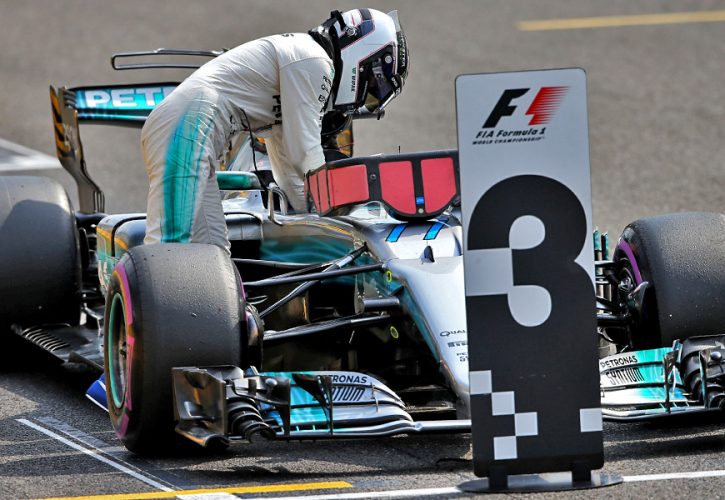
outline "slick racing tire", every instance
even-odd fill
[[[670,347],[675,340],[683,340],[696,335],[720,334],[725,332],[725,214],[695,212],[664,215],[638,220],[628,225],[623,232],[614,254],[614,259],[618,264],[620,283],[624,283],[625,287],[633,288],[646,280],[649,284],[644,293],[640,314],[634,314],[631,341],[636,349]]]
[[[25,176],[0,176],[0,333],[4,333],[13,324],[24,326],[58,323],[77,325],[80,319],[81,262],[75,217],[67,194],[61,185],[49,178]]]
[[[175,450],[182,438],[175,434],[171,369],[175,367],[225,365],[240,365],[242,328],[246,328],[241,284],[231,260],[219,247],[199,244],[159,244],[131,248],[122,258],[113,271],[107,294],[104,327],[104,355],[107,398],[111,420],[116,433],[127,449],[140,454],[162,455]]]

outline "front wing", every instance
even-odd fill
[[[280,372],[258,373],[253,369],[243,370],[231,366],[173,368],[173,383],[177,432],[197,443],[206,446],[216,441],[226,443],[235,440],[250,440],[257,434],[269,439],[308,439],[376,437],[425,432],[470,432],[470,420],[446,420],[415,422],[408,413],[402,400],[384,384],[370,375],[353,372],[322,371],[318,372]]]
[[[681,343],[676,341],[673,347],[621,353],[603,358],[599,361],[602,406],[603,416],[610,420],[643,420],[680,414],[722,410],[725,405],[725,336],[692,337]]]

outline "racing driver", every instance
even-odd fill
[[[322,116],[329,112],[348,118],[357,113],[378,113],[401,92],[407,74],[409,57],[405,38],[395,11],[386,14],[372,9],[356,9],[341,13],[335,10],[326,22],[307,33],[289,33],[271,36],[249,42],[223,53],[194,72],[157,106],[149,116],[142,130],[142,152],[149,179],[148,209],[145,243],[172,242],[193,242],[215,244],[229,252],[230,247],[215,174],[237,134],[244,133],[264,138],[276,181],[286,194],[293,210],[305,210],[304,174],[325,163],[321,142]]]

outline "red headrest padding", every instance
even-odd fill
[[[305,189],[309,196],[311,196],[313,202],[315,207],[320,207],[319,191],[318,180],[318,174],[314,174],[306,176],[305,181]]]
[[[308,195],[314,203],[318,213],[325,215],[336,209],[349,205],[375,201],[381,202],[393,216],[401,220],[429,219],[438,215],[455,202],[459,192],[459,185],[456,150],[392,155],[380,155],[339,160],[307,173],[305,186]]]
[[[396,162],[388,162],[379,164],[381,192],[382,201],[388,204],[391,208],[397,212],[407,214],[412,214],[416,213],[416,209],[412,163],[409,161],[400,161]]]
[[[331,207],[329,201],[329,195],[327,178],[327,174],[326,170],[322,170],[318,172],[318,184],[320,203],[318,206],[322,214],[330,210]]]
[[[425,211],[431,213],[444,209],[450,204],[453,197],[457,194],[456,181],[453,159],[450,157],[443,157],[432,159],[423,159],[421,162],[421,168],[425,201]]]
[[[370,197],[367,179],[367,170],[364,164],[348,166],[344,168],[332,169],[327,170],[329,190],[330,194],[330,207],[340,206],[368,201]]]

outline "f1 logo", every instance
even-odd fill
[[[524,95],[530,89],[526,88],[527,89],[509,89],[504,91],[499,100],[487,119],[482,128],[495,128],[499,121],[504,116],[511,116],[517,107],[510,105],[511,101]]]
[[[532,117],[528,125],[542,125],[548,123],[560,104],[568,89],[568,87],[542,87],[539,91],[525,114]],[[502,117],[507,116],[512,116],[517,107],[516,105],[512,105],[511,101],[520,97],[527,93],[531,89],[527,88],[505,90],[501,96],[485,122],[482,128],[495,128]]]

